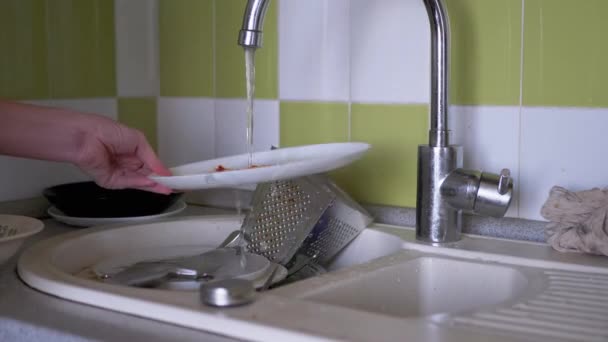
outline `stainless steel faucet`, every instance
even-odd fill
[[[263,34],[262,32],[264,19],[270,0],[248,0],[245,11],[243,21],[242,28],[239,33],[238,44],[247,48],[261,48],[263,41]]]
[[[418,240],[433,244],[449,243],[460,239],[462,228],[462,212],[465,211],[477,214],[498,217],[504,216],[512,200],[513,184],[509,169],[503,169],[499,175],[475,170],[462,170],[462,146],[449,145],[448,112],[448,90],[450,39],[448,14],[441,0],[423,0],[430,20],[431,42],[431,88],[429,145],[420,145],[418,151],[418,167],[416,221],[416,236]],[[262,46],[262,29],[264,16],[270,0],[248,0],[238,43],[242,46],[257,48]]]

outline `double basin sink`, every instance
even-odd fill
[[[237,216],[183,218],[136,225],[100,227],[71,233],[40,242],[24,252],[19,262],[19,274],[26,283],[39,290],[67,299],[148,318],[243,339],[264,341],[286,338],[293,340],[422,340],[453,341],[483,339],[513,341],[522,339],[600,341],[608,341],[608,259],[601,257],[557,253],[543,244],[467,236],[457,243],[440,247],[425,245],[415,241],[413,229],[375,224],[365,230],[336,257],[325,274],[259,293],[252,304],[234,308],[215,308],[201,304],[196,291],[177,291],[136,288],[114,285],[82,276],[83,272],[99,261],[138,249],[163,248],[170,246],[216,246],[231,232],[239,227],[242,218]]]

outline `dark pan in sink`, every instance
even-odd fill
[[[154,215],[161,213],[178,201],[182,194],[176,193],[168,195],[159,194],[140,190],[130,189],[112,190],[103,188],[92,182],[78,182],[58,185],[45,189],[42,193],[52,205],[68,216],[77,217],[102,218],[115,217],[130,217]]]

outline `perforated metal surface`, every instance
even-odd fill
[[[251,240],[248,246],[249,251],[264,256],[273,261],[286,264],[333,200],[332,193],[316,186],[308,179],[302,178],[291,180],[281,181],[259,185],[254,195],[252,210],[244,222],[243,229],[249,236]]]
[[[301,249],[297,252],[312,258],[317,262],[323,265],[329,261],[364,229],[371,221],[371,217],[361,208],[348,198],[341,192],[333,192],[338,195],[332,206],[326,212],[316,225],[314,229],[303,243]]]
[[[322,264],[332,257],[355,237],[357,236],[360,230],[334,217],[330,217],[327,224],[318,236],[314,239],[311,237],[310,241],[305,241],[303,245],[305,246],[304,251],[308,257],[318,259]]]
[[[248,251],[262,255],[273,261],[286,265],[295,254],[307,256],[311,262],[326,263],[359,234],[373,219],[354,201],[325,176],[318,175],[258,185],[253,200],[252,210],[245,220],[243,228],[250,238]]]

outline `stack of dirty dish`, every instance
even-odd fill
[[[129,222],[140,222],[149,221],[174,215],[184,210],[187,206],[181,199],[182,193],[175,193],[168,195],[159,194],[141,190],[127,189],[112,190],[103,188],[91,181],[61,184],[45,189],[42,193],[52,205],[48,210],[48,214],[56,220],[73,226],[82,227]]]

